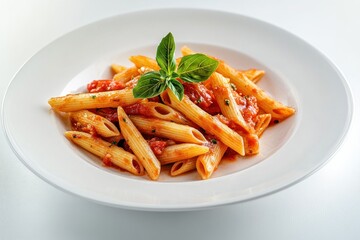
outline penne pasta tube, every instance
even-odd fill
[[[185,118],[182,114],[170,107],[164,104],[155,102],[149,102],[145,103],[142,104],[147,107],[148,111],[148,114],[160,119],[166,120],[185,125],[193,126],[194,128],[194,124]]]
[[[118,106],[118,113],[119,123],[122,135],[124,136],[125,140],[139,160],[144,167],[149,176],[153,180],[157,180],[160,174],[161,165],[159,161],[146,141],[141,134],[137,129],[125,112],[122,107]]]
[[[212,88],[216,92],[215,97],[217,102],[221,110],[222,114],[230,120],[239,125],[243,129],[245,133],[250,133],[254,131],[245,121],[239,109],[235,99],[232,93],[232,90],[228,79],[216,72],[215,72],[210,76],[210,80]]]
[[[258,105],[267,113],[271,114],[272,118],[278,119],[279,120],[283,120],[288,117],[294,114],[295,110],[293,108],[286,106],[272,98],[263,90],[256,85],[255,83],[250,80],[244,75],[225,63],[224,61],[217,59],[219,61],[219,65],[216,71],[221,74],[225,77],[229,78],[232,83],[236,85],[237,91],[241,92],[245,95],[252,95],[256,97]],[[181,50],[184,55],[188,55],[195,53],[187,47],[183,47]]]
[[[217,138],[242,156],[246,155],[245,154],[243,138],[237,133],[230,128],[215,117],[212,116],[203,110],[195,104],[186,96],[180,102],[172,92],[167,90],[160,95],[164,103],[171,106],[177,110],[182,113],[189,119],[201,127],[208,132],[217,137]]]
[[[242,128],[237,132],[243,137],[245,150],[245,155],[251,155],[259,153],[259,145],[258,136],[254,133],[254,129],[246,123],[239,109],[235,99],[232,93],[232,90],[228,79],[224,77],[220,74],[216,72],[211,75],[210,80],[212,85],[212,89],[216,92],[215,97],[223,115],[231,121],[232,121]]]
[[[245,134],[243,137],[244,141],[245,155],[254,155],[259,153],[259,139],[257,134],[253,133],[249,134]]]
[[[160,68],[157,63],[156,60],[145,56],[139,55],[135,56],[132,56],[128,59],[133,63],[134,63],[137,68],[145,67],[148,68],[155,70],[159,70]]]
[[[216,142],[218,143],[214,144],[213,143],[213,148],[206,154],[199,156],[196,161],[196,168],[198,172],[202,179],[208,179],[212,174],[218,166],[224,154],[228,147],[226,145],[219,141]]]
[[[164,148],[163,152],[159,155],[157,155],[158,158],[161,163],[161,165],[167,165],[165,164],[173,163],[178,161],[187,159],[207,153],[209,150],[209,148],[205,146],[196,144],[186,143],[180,143],[182,144],[177,144],[168,146]]]
[[[258,120],[255,126],[255,133],[260,137],[268,126],[269,126],[271,119],[271,115],[269,114],[261,114],[259,115],[258,116]]]
[[[148,118],[141,116],[130,116],[130,119],[141,133],[171,139],[175,141],[182,142],[200,144],[205,144],[207,141],[200,131],[192,127],[184,125],[162,120],[152,118]]]
[[[271,114],[272,118],[278,119],[279,120],[283,120],[288,117],[294,114],[295,110],[292,108],[286,106],[272,98],[254,83],[247,78],[247,77],[242,74],[237,73],[235,74],[232,68],[224,64],[217,70],[225,76],[229,77],[231,80],[242,93],[246,95],[252,95],[256,97],[259,107],[263,109],[267,113]]]
[[[113,80],[115,81],[119,81],[125,84],[127,82],[131,80],[140,74],[137,67],[136,66],[132,66],[132,67],[127,68],[124,70],[114,75]]]
[[[170,175],[173,176],[177,176],[181,174],[186,173],[188,172],[196,169],[196,159],[198,158],[190,158],[192,159],[188,159],[175,162],[172,166],[170,170]]]
[[[181,124],[190,126],[195,127],[193,123],[186,119],[181,113],[166,105],[161,103],[155,102],[151,102],[143,101],[126,108],[125,111],[129,110],[130,114],[147,116],[156,118]]]
[[[256,83],[260,80],[261,80],[264,75],[265,75],[265,71],[256,69],[251,69],[247,70],[244,70],[238,71],[243,74],[250,80],[255,83]]]
[[[178,66],[180,63],[182,59],[182,57],[178,57],[177,59],[176,57],[176,65]]]
[[[110,107],[127,106],[135,103],[141,100],[133,97],[132,89],[123,89],[121,90],[107,91],[105,92],[91,93],[69,94],[65,96],[59,97],[53,97],[48,100],[49,105],[54,109],[63,112],[69,112],[82,110],[87,109],[103,108]]]
[[[116,74],[121,72],[127,69],[126,67],[121,65],[115,64],[111,64],[111,70]]]
[[[74,143],[104,160],[108,160],[115,165],[132,173],[136,175],[144,175],[144,169],[140,161],[136,157],[136,156],[132,154],[117,146],[105,141],[100,138],[96,138],[87,133],[76,131],[66,131],[65,134],[66,138]]]
[[[139,55],[135,56],[132,56],[128,59],[132,62],[139,68],[144,67],[155,70],[160,70],[160,68],[157,63],[156,60],[145,56]],[[176,59],[176,63],[177,65],[180,63],[181,59],[181,57],[180,57]]]
[[[110,137],[117,136],[121,135],[117,127],[111,122],[107,119],[99,115],[93,113],[87,110],[80,110],[82,111],[72,112],[70,114],[70,119],[73,125],[77,128],[78,128],[78,126],[82,127],[86,127],[89,125],[95,129],[96,133],[104,137]]]

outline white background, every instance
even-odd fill
[[[108,17],[127,12],[146,9],[173,7],[189,7],[224,10],[251,16],[272,23],[301,37],[327,55],[342,71],[347,79],[353,94],[355,110],[352,125],[350,131],[341,148],[328,164],[308,178],[292,187],[272,195],[249,202],[207,210],[192,212],[164,213],[132,211],[102,206],[62,192],[41,180],[26,168],[15,156],[7,144],[4,134],[0,131],[0,239],[175,239],[348,239],[360,239],[360,104],[360,1],[343,0],[339,1],[259,1],[186,1],[84,1],[62,1],[20,0],[10,1],[0,0],[0,97],[3,98],[6,87],[17,70],[35,53],[47,44],[64,34],[86,24]],[[150,20],[144,27],[152,27]]]

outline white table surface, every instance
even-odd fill
[[[60,36],[85,24],[122,13],[145,9],[172,7],[190,7],[225,10],[259,18],[281,27],[301,37],[327,55],[342,71],[346,77],[353,93],[355,110],[351,129],[341,148],[328,164],[305,180],[289,188],[272,195],[248,202],[203,211],[168,213],[146,212],[125,210],[99,205],[63,192],[44,182],[27,169],[16,157],[8,145],[3,132],[0,133],[0,239],[162,239],[335,239],[360,239],[360,100],[360,1],[352,0],[332,1],[259,1],[196,1],[192,0],[170,1],[84,1],[60,1],[22,0],[10,1],[0,0],[0,96],[2,100],[6,88],[12,77],[25,61],[44,46]]]

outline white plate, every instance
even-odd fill
[[[352,114],[352,102],[349,89],[339,70],[321,53],[302,40],[283,30],[264,22],[247,17],[229,13],[206,10],[178,9],[165,9],[139,12],[117,16],[82,27],[58,39],[41,50],[22,67],[9,86],[3,102],[3,125],[11,147],[25,165],[44,180],[65,191],[108,205],[134,209],[157,210],[190,210],[227,204],[249,200],[275,192],[297,182],[312,173],[326,162],[339,147],[349,127]],[[210,180],[200,181],[195,173],[171,179],[165,172],[157,182],[104,168],[95,157],[75,147],[62,136],[67,126],[48,108],[47,101],[50,97],[79,91],[91,80],[106,77],[109,65],[114,62],[130,66],[128,57],[133,54],[155,56],[156,45],[169,31],[173,32],[178,48],[185,43],[195,50],[208,52],[225,60],[231,65],[241,69],[253,67],[266,70],[267,76],[258,84],[277,99],[297,109],[296,115],[266,131],[261,141],[261,153],[255,157],[222,164]]]

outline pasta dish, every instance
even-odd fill
[[[110,66],[114,74],[112,79],[89,80],[87,92],[50,98],[48,102],[54,111],[66,113],[71,123],[71,129],[65,132],[65,137],[75,144],[99,157],[105,167],[117,168],[138,176],[145,175],[152,180],[158,180],[163,165],[171,165],[170,175],[174,176],[197,170],[200,179],[208,179],[218,167],[225,155],[249,156],[258,154],[260,150],[259,139],[268,127],[274,127],[295,113],[295,109],[285,105],[274,99],[256,84],[264,76],[265,71],[258,69],[239,70],[216,57],[198,53],[186,46],[181,48],[182,57],[175,59],[174,54],[175,45],[170,32],[162,41],[157,50],[156,59],[140,55],[130,56],[131,67],[114,64]]]

